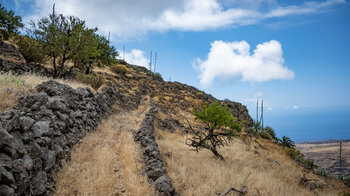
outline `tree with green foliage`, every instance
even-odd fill
[[[116,57],[120,54],[116,51],[115,47],[110,45],[110,41],[108,40],[103,36],[98,36],[98,44],[99,42],[98,50],[100,51],[100,55],[98,59],[97,60],[98,66],[106,65],[109,66],[115,63],[116,63]]]
[[[81,40],[81,36],[83,32],[86,28],[85,25],[85,21],[83,21],[76,17],[72,16],[66,17],[62,15],[60,15],[60,21],[62,21],[62,27],[61,25],[58,29],[59,33],[58,41],[59,45],[58,45],[60,53],[59,54],[59,68],[60,72],[64,72],[65,70],[65,65],[67,61],[72,59],[74,55],[78,53]]]
[[[96,34],[97,28],[93,29],[85,29],[81,35],[79,48],[77,52],[73,58],[74,66],[85,70],[85,74],[89,74],[93,65],[100,66],[104,65],[109,66],[115,63],[116,56],[118,56],[118,53],[113,46],[111,46],[108,40],[104,37]]]
[[[215,101],[210,104],[203,105],[200,111],[194,110],[194,114],[197,120],[201,120],[206,126],[206,130],[194,131],[190,125],[190,127],[193,132],[193,137],[186,140],[186,144],[195,148],[196,152],[197,151],[203,148],[211,150],[213,154],[223,160],[224,159],[222,155],[218,153],[217,148],[226,146],[232,139],[241,129],[241,126],[237,119],[233,117],[226,106],[218,103],[218,101]]]
[[[91,67],[95,65],[101,66],[106,65],[108,66],[114,63],[115,60],[118,53],[114,47],[110,45],[110,42],[104,37],[97,34],[97,28],[92,29],[86,28],[85,21],[73,16],[66,17],[61,14],[57,15],[53,7],[53,11],[48,18],[46,17],[41,19],[36,23],[32,22],[33,29],[32,31],[35,39],[39,41],[42,45],[42,50],[48,57],[52,58],[52,62],[54,69],[56,75],[65,73],[66,69],[66,63],[71,60],[74,64],[70,71],[75,67],[85,69],[85,73],[89,75]]]
[[[0,4],[0,38],[4,40],[8,40],[13,34],[18,34],[18,29],[23,27],[23,25],[22,20],[20,16],[16,16],[14,12],[11,10],[9,11],[4,7]]]
[[[52,59],[52,63],[54,70],[55,76],[59,75],[58,74],[57,62],[61,52],[60,43],[61,39],[62,40],[61,36],[62,38],[60,27],[62,27],[64,22],[63,17],[61,17],[55,13],[54,6],[52,14],[50,14],[48,18],[46,17],[39,19],[36,23],[32,21],[31,23],[32,27],[32,31],[31,32],[33,36],[33,38],[40,42],[42,46],[42,51],[44,54]]]
[[[100,54],[98,50],[98,35],[96,34],[97,28],[93,29],[84,29],[81,34],[80,39],[80,41],[76,52],[73,56],[72,58],[74,65],[71,69],[76,68],[83,69],[85,70],[85,74],[89,74],[91,68],[96,60]]]

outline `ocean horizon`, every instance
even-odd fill
[[[281,138],[282,136],[286,136],[290,138],[295,142],[317,141],[324,140],[331,140],[350,139],[350,109],[324,109],[320,110],[302,109],[297,110],[279,111],[268,111],[264,112],[264,126],[271,126],[275,131],[278,138]],[[255,114],[250,114],[254,117]]]

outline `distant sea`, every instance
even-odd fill
[[[314,141],[323,140],[346,139],[350,139],[350,109],[345,110],[345,109],[320,110],[302,109],[297,110],[275,111],[266,111],[264,114],[264,125],[268,125],[272,127],[275,131],[278,137],[286,136],[290,138],[295,142]],[[251,114],[253,118],[257,114],[252,114]]]

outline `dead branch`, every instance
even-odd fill
[[[215,187],[214,185],[211,185],[215,191],[217,196],[224,196],[228,194],[229,192],[234,191],[239,193],[243,196],[246,194],[247,190],[247,186],[245,185],[251,173],[249,173],[245,179],[242,184],[242,190],[237,189],[233,187],[231,187],[224,192],[225,193],[220,193]]]
[[[246,187],[242,187],[244,188],[241,190],[236,189],[232,187],[230,188],[224,193],[219,196],[223,196],[226,195],[231,191],[235,191],[241,193],[241,195],[245,195],[247,187],[246,189]]]

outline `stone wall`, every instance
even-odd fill
[[[139,142],[141,150],[143,154],[145,169],[146,174],[156,191],[158,195],[166,196],[177,195],[177,194],[172,184],[170,179],[167,174],[167,172],[163,164],[162,156],[161,155],[157,144],[155,140],[154,127],[154,122],[155,116],[158,110],[156,104],[152,100],[151,105],[152,106],[150,110],[146,115],[139,130],[135,132],[134,137],[135,141]]]
[[[36,86],[37,94],[27,95],[21,98],[18,104],[14,109],[0,113],[0,195],[48,195],[52,194],[53,188],[55,182],[54,175],[61,166],[61,161],[69,159],[72,147],[76,144],[90,131],[94,130],[102,119],[108,116],[110,112],[110,107],[116,102],[116,92],[114,87],[105,87],[102,92],[94,94],[87,88],[79,88],[75,90],[68,86],[53,81],[49,81]]]

